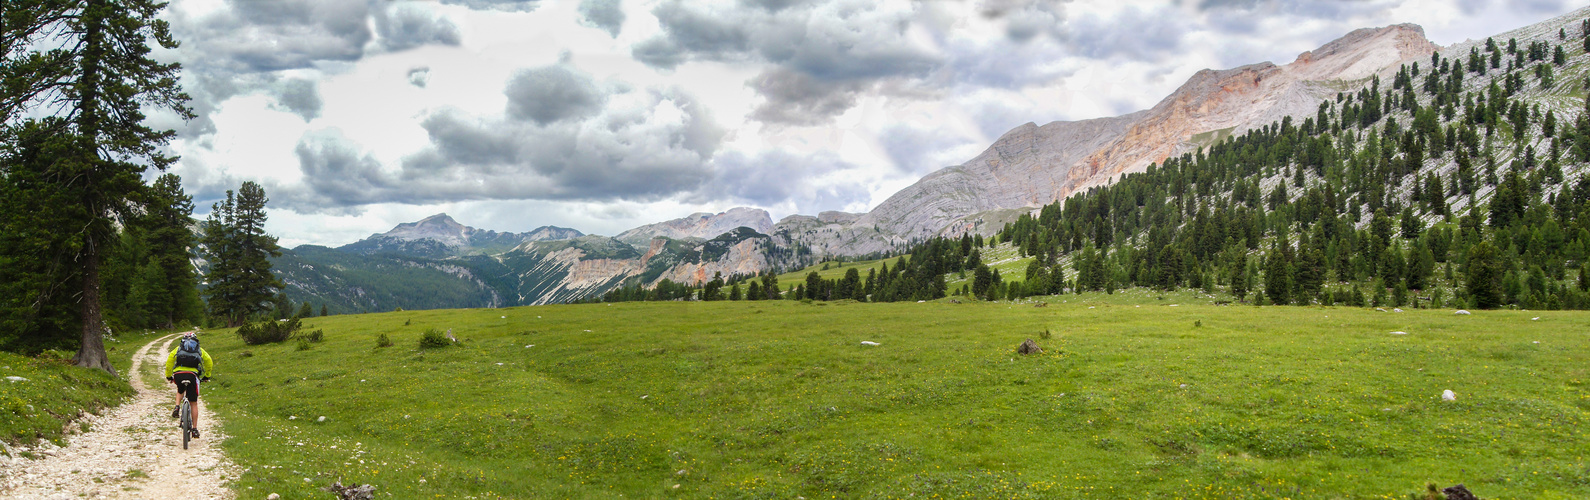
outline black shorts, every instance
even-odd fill
[[[197,401],[199,398],[199,378],[196,373],[183,371],[179,371],[174,373],[173,379],[176,384],[178,394],[186,394],[188,401]],[[191,381],[186,386],[187,390],[184,390],[184,381]]]

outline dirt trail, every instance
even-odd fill
[[[159,387],[147,388],[141,370],[161,370],[176,334],[151,341],[135,354],[129,372],[130,382],[137,392],[135,399],[102,415],[87,418],[91,432],[67,436],[68,446],[60,448],[43,441],[37,447],[18,449],[42,457],[37,460],[0,458],[0,498],[37,499],[116,499],[233,498],[232,492],[224,486],[224,482],[237,476],[236,467],[225,458],[217,443],[224,439],[214,415],[200,401],[199,426],[203,437],[190,443],[190,449],[182,449],[181,437],[170,414],[175,402],[174,390],[162,382]]]

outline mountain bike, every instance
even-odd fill
[[[178,404],[179,412],[179,428],[182,434],[183,449],[188,449],[190,439],[192,438],[193,422],[191,412],[192,404],[184,399]],[[191,380],[185,379],[180,382],[185,393],[188,384],[197,383]]]

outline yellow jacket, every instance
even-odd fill
[[[186,368],[199,369],[198,374],[202,377],[210,377],[213,369],[213,361],[210,355],[201,346],[200,351],[203,367],[181,367]],[[176,361],[177,349],[173,349],[170,353],[165,363],[165,377],[169,378],[172,377],[177,368]]]

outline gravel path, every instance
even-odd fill
[[[141,372],[144,368],[160,371],[175,335],[153,340],[138,351],[128,372],[137,394],[135,399],[104,414],[87,418],[91,432],[67,436],[68,446],[59,448],[45,441],[34,447],[14,450],[32,452],[39,460],[0,457],[0,498],[35,499],[118,499],[233,498],[233,493],[224,486],[226,480],[237,476],[237,468],[226,459],[217,444],[226,437],[217,430],[216,419],[201,400],[199,426],[203,437],[190,443],[190,449],[182,449],[180,435],[170,414],[175,402],[174,390],[162,382],[158,388],[147,388]]]

